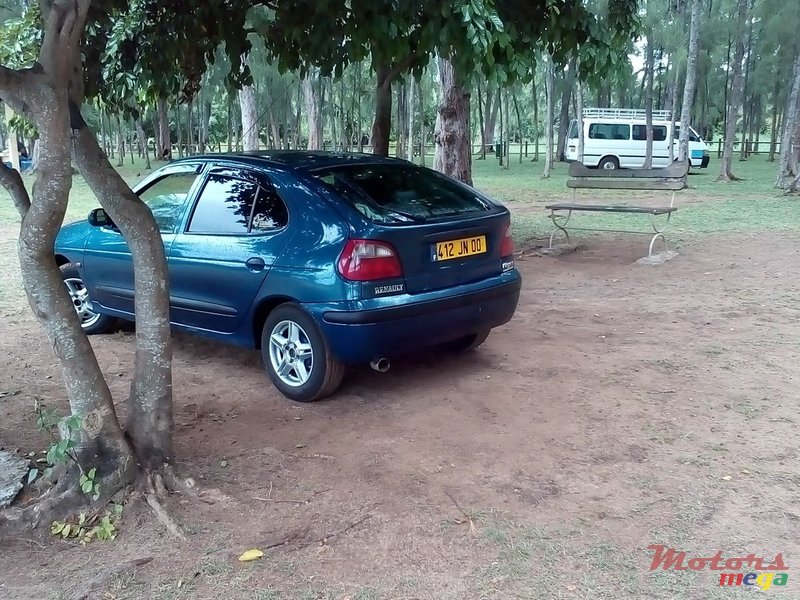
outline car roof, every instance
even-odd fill
[[[254,166],[268,166],[282,170],[295,171],[308,171],[322,168],[358,164],[386,164],[409,165],[409,162],[401,159],[365,153],[356,153],[306,150],[260,150],[258,151],[238,152],[196,155],[173,161],[174,164],[199,160],[232,162]]]

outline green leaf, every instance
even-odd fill
[[[87,474],[87,478],[92,480],[95,478],[96,474],[96,468],[91,468]]]
[[[84,481],[81,485],[81,489],[84,494],[89,494],[92,490],[93,486],[93,482],[86,480],[88,481]]]
[[[35,468],[29,470],[27,478],[27,484],[29,485],[35,481],[39,474],[39,470]]]

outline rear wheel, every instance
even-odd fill
[[[490,330],[486,330],[463,337],[446,343],[442,345],[442,348],[449,352],[458,353],[467,352],[474,349],[483,344],[490,334]]]
[[[77,267],[72,263],[67,263],[60,267],[62,278],[67,289],[71,300],[80,321],[82,330],[87,334],[99,334],[108,332],[113,326],[116,320],[114,317],[102,314],[95,310]]]
[[[263,362],[271,380],[275,386],[283,395],[292,400],[306,402],[319,400],[333,393],[340,386],[344,373],[344,365],[333,356],[327,341],[314,320],[298,306],[294,304],[283,304],[272,311],[266,320],[262,330],[261,347]]]
[[[610,157],[603,157],[598,165],[598,169],[615,170],[620,168],[619,162],[617,158],[609,156]]]

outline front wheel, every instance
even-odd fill
[[[619,160],[615,157],[604,157],[598,165],[598,169],[612,170],[616,170],[620,168]]]
[[[87,290],[81,278],[77,267],[72,262],[60,266],[61,275],[79,319],[82,330],[89,335],[106,333],[111,330],[116,320],[114,317],[97,312],[92,303]]]
[[[332,355],[327,341],[314,320],[298,306],[294,304],[283,304],[272,311],[266,320],[262,330],[261,351],[265,367],[273,384],[285,396],[292,400],[306,402],[319,400],[333,393],[340,386],[344,373],[344,365]]]

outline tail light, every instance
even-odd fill
[[[501,257],[508,257],[513,255],[514,251],[514,244],[512,235],[512,231],[511,222],[507,226],[501,245],[501,249],[500,254]]]
[[[379,241],[359,239],[349,239],[338,261],[338,272],[346,279],[354,281],[366,281],[388,279],[403,276],[402,267],[396,252],[391,245]]]

